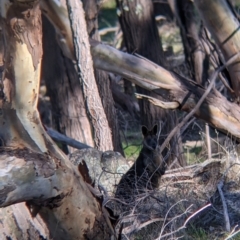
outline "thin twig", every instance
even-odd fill
[[[183,226],[185,227],[190,220],[191,219],[195,216],[200,212],[209,207],[210,205],[211,207],[211,203],[210,203],[206,205],[195,212],[190,216],[185,220],[187,221],[185,221]]]
[[[236,231],[235,230],[238,226],[237,224],[231,232],[230,235],[226,238],[223,240],[228,240],[233,238],[233,237],[239,233],[240,233],[240,229]]]
[[[217,186],[221,199],[223,207],[223,210],[225,222],[226,231],[230,232],[230,222],[229,218],[227,205],[225,199],[222,189],[223,185],[223,180],[221,180]]]
[[[165,218],[163,224],[163,228],[161,230],[159,237],[160,238],[164,230],[167,225],[168,224],[165,225],[167,217],[170,211],[178,204],[182,202],[186,201],[188,200],[183,199],[179,201],[171,206],[168,210],[165,216]]]

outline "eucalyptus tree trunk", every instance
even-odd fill
[[[42,24],[39,0],[13,1],[3,0],[0,5],[1,19],[0,45],[1,67],[1,81],[0,90],[1,94],[0,135],[1,140],[0,163],[0,207],[6,207],[19,202],[27,202],[32,214],[39,216],[46,225],[46,229],[38,224],[37,232],[45,232],[48,239],[110,239],[111,234],[102,212],[101,204],[93,195],[84,181],[77,168],[72,165],[47,134],[41,123],[37,109],[38,95],[42,57]],[[8,238],[15,239],[29,239],[34,228],[30,220],[29,227],[21,225],[27,231],[27,235],[20,235],[18,225],[20,221],[24,224],[28,215],[24,215],[27,209],[23,206],[17,209],[23,213],[18,215],[21,219],[15,219],[16,226],[12,221],[17,215],[9,213],[9,219],[2,231]],[[86,31],[83,14],[81,10],[77,15],[82,15],[81,28]],[[82,10],[80,2],[70,2],[69,4],[79,4],[73,6]],[[6,219],[5,209],[1,209],[1,215]],[[17,208],[11,207],[9,212]],[[89,69],[94,72],[90,64]]]
[[[137,53],[158,64],[166,67],[161,41],[155,20],[152,1],[148,0],[122,0],[124,1],[117,0],[117,6],[119,10],[119,19],[124,36],[124,40],[128,53]],[[161,123],[160,130],[161,128],[160,144],[162,143],[170,131],[176,124],[177,120],[175,112],[158,108],[145,100],[140,100],[141,121],[143,125],[145,125],[150,128],[157,123]],[[177,156],[180,166],[185,164],[181,155],[181,143],[179,137],[175,136],[171,142],[171,156],[168,160],[169,163]],[[138,93],[151,96],[151,97],[160,98],[160,96],[155,93],[137,86],[136,88]],[[166,155],[167,151],[163,154]]]
[[[158,64],[163,65],[164,61],[163,51],[154,16],[153,7],[152,1],[148,0],[135,0],[133,1],[126,0],[122,1],[117,1],[117,6],[120,11],[119,15],[119,19],[124,36],[124,40],[128,53],[137,53]],[[153,106],[149,103],[141,100],[140,102],[141,119],[141,123],[146,126],[150,128],[162,118],[165,114],[162,110]],[[152,93],[137,86],[137,92],[148,95],[157,96]]]
[[[72,61],[72,60],[65,56],[60,48],[56,38],[56,31],[50,22],[43,15],[43,51],[44,49],[43,60],[42,77],[46,83],[47,89],[47,93],[50,98],[52,109],[52,115],[55,127],[58,131],[74,139],[93,147],[94,143],[92,135],[91,124],[88,118],[85,107],[83,94],[76,70]],[[65,145],[66,153],[72,153],[75,148],[67,147]]]
[[[110,129],[111,129],[113,146],[114,150],[119,152],[124,155],[121,143],[119,131],[119,127],[113,98],[110,84],[110,80],[107,72],[98,69],[94,69],[95,76],[98,89],[99,93],[101,97],[102,103],[108,122]],[[98,18],[99,4],[97,0],[83,0],[83,6],[85,11],[85,15],[89,37],[98,41],[100,41],[100,37],[98,31]]]
[[[98,90],[93,70],[89,67],[92,63],[90,52],[88,52],[89,44],[87,30],[81,26],[79,26],[79,22],[85,22],[83,10],[77,8],[76,10],[70,7],[68,9],[68,1],[62,0],[57,4],[55,1],[50,1],[42,0],[41,6],[44,10],[43,12],[53,24],[58,34],[58,40],[64,54],[75,62],[75,66],[82,90],[83,94],[85,107],[89,121],[90,121],[93,138],[95,147],[103,151],[113,149],[112,138],[111,133]],[[74,54],[73,44],[80,47],[75,47],[76,57]],[[82,11],[81,15],[74,12],[79,12]],[[71,33],[71,29],[73,29],[73,36]],[[68,18],[68,11],[70,16]]]
[[[204,67],[205,57],[205,52],[203,48],[199,37],[200,27],[200,20],[196,13],[196,10],[193,2],[189,0],[174,0],[174,8],[173,10],[180,28],[183,46],[187,64],[188,64],[191,78],[195,80],[197,83],[201,84],[204,82],[204,78],[207,76],[206,73],[207,69]]]
[[[200,15],[211,34],[222,54],[222,62],[226,62],[228,60],[240,51],[240,35],[239,28],[240,26],[239,21],[232,8],[228,1],[222,0],[207,1],[205,0],[195,0],[194,3],[199,11]],[[240,92],[240,74],[239,70],[240,66],[240,57],[238,57],[232,64],[227,67],[231,80],[234,92],[238,102],[239,102]]]

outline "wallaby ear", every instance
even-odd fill
[[[143,125],[142,128],[142,133],[144,137],[147,135],[148,131],[149,131],[147,127]]]
[[[155,125],[154,126],[151,131],[152,131],[153,135],[157,135],[158,131],[158,125],[157,124]]]

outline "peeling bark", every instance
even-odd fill
[[[111,234],[102,214],[100,209],[99,202],[93,197],[78,171],[69,161],[64,162],[59,159],[45,155],[32,152],[27,149],[20,150],[1,150],[0,161],[0,207],[4,207],[27,200],[30,206],[38,207],[38,213],[44,221],[52,239],[59,239],[109,239]]]
[[[28,202],[29,206],[37,207],[39,213],[44,220],[52,239],[109,239],[111,234],[102,212],[101,203],[93,196],[76,167],[74,167],[47,134],[41,123],[37,109],[41,61],[42,57],[41,12],[39,8],[39,1],[13,1],[3,0],[0,6],[1,14],[1,41],[5,45],[0,48],[2,60],[4,55],[4,65],[0,87],[0,136],[1,140],[0,161],[0,208],[24,201]]]

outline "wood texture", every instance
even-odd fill
[[[205,89],[192,81],[165,69],[149,61],[117,50],[109,46],[92,42],[92,47],[91,49],[94,61],[94,65],[99,68],[108,71],[118,74],[128,79],[134,83],[142,87],[161,95],[165,101],[176,102],[180,105],[179,109],[188,112],[192,110],[199,100],[205,91]],[[240,140],[240,109],[238,105],[229,101],[216,90],[210,93],[199,109],[195,114],[195,116],[206,121],[214,127],[228,134],[230,134]]]
[[[67,0],[67,6],[69,14],[69,17],[72,28],[74,46],[75,46],[76,65],[79,78],[83,90],[87,113],[93,127],[93,138],[95,142],[95,146],[100,150],[111,150],[113,149],[111,133],[102,104],[99,94],[97,86],[94,75],[92,60],[89,43],[87,31],[82,5],[81,1]]]
[[[200,15],[217,44],[223,55],[224,59],[221,61],[225,62],[228,60],[240,51],[240,34],[239,30],[240,26],[239,21],[235,15],[233,10],[227,2],[229,1],[221,0],[208,1],[204,0],[195,0],[194,3],[199,11]],[[235,92],[235,95],[239,102],[240,92],[240,74],[239,70],[240,66],[240,57],[235,62],[228,67],[228,71],[230,75],[232,85]]]

